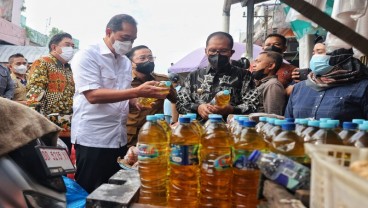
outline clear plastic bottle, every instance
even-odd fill
[[[320,128],[316,133],[312,135],[310,142],[317,145],[322,144],[330,144],[341,145],[343,144],[341,139],[339,135],[334,131],[334,124],[325,122],[320,122]]]
[[[334,125],[334,130],[338,135],[342,130],[340,127],[340,122],[339,120],[331,119],[326,121],[328,122],[326,123],[330,123]]]
[[[357,123],[349,122],[343,122],[343,129],[339,134],[340,138],[341,138],[344,145],[352,146],[355,144],[349,142],[351,137],[357,132],[358,125]]]
[[[283,124],[282,125],[282,132],[277,135],[272,141],[270,148],[271,152],[282,154],[289,157],[298,162],[303,164],[308,163],[310,163],[305,154],[304,147],[304,143],[303,139],[296,134],[295,129],[295,124],[293,123],[285,123]]]
[[[154,102],[158,99],[154,98],[149,98],[143,97],[139,97],[137,100],[138,103],[143,107],[145,107],[150,108],[153,102]],[[162,92],[164,94],[168,94],[170,90],[171,82],[169,81],[160,81],[158,85],[156,86],[163,87],[167,88],[168,89]]]
[[[200,189],[200,207],[231,207],[231,194],[232,166],[231,152],[232,140],[231,135],[221,117],[210,118],[210,124],[205,128],[205,133],[201,139],[200,158],[201,163]]]
[[[269,153],[263,153],[259,150],[255,150],[251,155],[249,159],[251,163],[256,163],[260,170],[266,177],[287,188],[290,190],[294,191],[298,189],[309,189],[310,181],[310,169],[306,167],[301,164],[296,162],[281,154]]]
[[[203,127],[197,119],[197,114],[195,113],[187,113],[186,115],[190,117],[191,121],[191,123],[200,137],[202,137],[202,136],[204,133],[204,129]]]
[[[309,121],[308,122],[308,126],[301,134],[301,136],[304,140],[304,142],[308,142],[307,143],[311,141],[312,135],[318,131],[319,129],[320,121],[316,120],[311,120]]]
[[[303,131],[308,127],[308,119],[299,119],[298,122],[299,123],[298,127],[295,128],[295,132],[296,132],[298,136],[301,136]]]
[[[257,195],[259,186],[260,173],[259,169],[255,167],[253,163],[249,163],[249,157],[251,153],[255,150],[259,150],[265,152],[267,151],[267,144],[256,130],[255,127],[257,122],[251,121],[243,121],[242,124],[243,127],[240,138],[234,140],[233,157],[233,170],[232,193],[231,197],[232,201],[232,207],[256,207],[258,203]]]
[[[171,134],[172,136],[172,131],[170,126],[167,122],[165,118],[164,114],[155,114],[155,115],[157,119],[157,121],[162,128],[163,128],[166,133],[168,140],[168,142],[170,142]]]
[[[237,124],[238,123],[237,125],[236,125],[234,130],[232,134],[234,138],[235,137],[238,136],[239,138],[243,127],[242,124],[243,121],[249,121],[249,118],[247,117],[239,117],[238,120]]]
[[[214,100],[214,104],[220,107],[223,107],[229,104],[230,102],[230,91],[228,90],[224,90],[219,92],[215,95]]]
[[[167,175],[168,167],[168,143],[166,134],[162,127],[158,124],[156,116],[148,115],[146,118],[146,123],[142,127],[139,132],[138,137],[138,151],[139,171],[141,183],[140,193],[139,198],[139,203],[163,206],[167,206],[167,185],[168,173]]]
[[[271,128],[269,132],[271,138],[270,141],[271,143],[272,141],[278,134],[282,132],[282,124],[286,123],[288,122],[284,120],[280,120],[278,119],[274,121],[274,127]]]
[[[267,122],[267,117],[259,117],[259,121],[256,126],[257,127],[255,127],[258,133],[261,133],[261,129]]]
[[[219,118],[223,119],[222,116],[223,115],[217,114],[209,114],[208,116],[208,120],[204,123],[203,127],[205,128],[203,129],[207,128],[207,127],[210,123],[210,119],[213,118]]]
[[[262,129],[263,131],[263,136],[264,140],[268,143],[270,143],[272,139],[272,137],[270,137],[269,131],[274,127],[274,123],[276,119],[274,118],[267,118],[267,124],[264,125]]]
[[[351,143],[355,145],[353,146],[360,148],[364,148],[368,147],[368,124],[360,124],[359,127],[359,131],[357,132],[350,138],[349,143]]]
[[[170,164],[168,206],[171,207],[198,207],[199,178],[199,148],[200,138],[198,134],[191,125],[189,117],[179,117],[179,124],[173,132],[170,147]]]

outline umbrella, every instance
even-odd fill
[[[203,68],[207,66],[208,64],[207,56],[206,56],[204,47],[202,47],[195,50],[188,54],[176,63],[169,68],[169,72],[172,73],[179,73],[190,72],[195,70],[199,68]],[[235,41],[233,48],[236,52],[232,55],[231,59],[235,60],[239,60],[241,58],[242,54],[244,54],[246,49],[246,45],[242,43],[236,42]],[[260,52],[262,51],[262,47],[257,45],[253,44],[253,57],[257,57]]]

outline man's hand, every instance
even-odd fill
[[[149,109],[151,109],[151,107],[146,107],[139,104],[139,103],[137,98],[134,98],[129,100],[129,105],[134,108],[138,109],[139,111]],[[155,104],[155,102],[150,105],[152,106],[154,104]]]
[[[299,70],[298,72],[299,68],[295,68],[292,72],[292,79],[296,82],[300,82],[300,74]]]
[[[230,105],[227,105],[223,107],[220,107],[215,105],[211,105],[211,107],[209,109],[212,113],[219,114],[223,116],[226,116],[233,113],[234,109],[234,107]]]
[[[165,99],[169,91],[167,88],[163,87],[158,87],[156,86],[160,83],[156,81],[148,81],[137,87],[136,86],[138,97],[147,97],[152,98]]]
[[[199,115],[204,119],[208,119],[208,115],[214,113],[210,110],[212,106],[213,105],[207,104],[202,104],[198,106],[198,110],[197,110]]]

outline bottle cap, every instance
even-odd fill
[[[157,119],[158,118],[154,115],[147,115],[146,118],[147,121],[156,121]]]
[[[294,122],[295,124],[299,124],[300,118],[296,118]]]
[[[250,155],[248,159],[249,159],[249,161],[254,163],[255,162],[256,162],[261,155],[262,153],[258,150],[254,150]]]
[[[368,124],[368,121],[364,121],[363,124]]]
[[[293,123],[287,123],[289,122],[282,124],[282,130],[295,130],[295,124]]]
[[[230,94],[229,90],[223,90],[223,94],[225,95],[229,95]]]
[[[320,121],[316,120],[312,120],[308,121],[308,126],[315,127],[319,127],[320,123]]]
[[[171,81],[165,81],[165,85],[166,87],[170,87],[171,85]]]
[[[255,121],[243,120],[242,122],[242,126],[247,127],[255,127],[256,126],[256,122]]]
[[[327,123],[331,123],[335,126],[333,127],[338,127],[340,123],[340,121],[339,120],[335,120],[331,119],[332,120],[327,120]]]
[[[343,129],[350,130],[356,130],[358,126],[358,124],[357,123],[349,122],[343,122]]]
[[[331,129],[335,128],[335,125],[333,123],[321,122],[320,123],[320,128],[327,129]]]
[[[212,117],[214,118],[210,118],[210,122],[213,123],[215,123],[222,122],[222,118],[220,117]]]
[[[191,119],[190,117],[182,116],[183,117],[179,117],[179,123],[190,123]]]
[[[241,116],[243,117],[239,117],[238,120],[239,121],[249,121],[249,117]]]
[[[222,116],[218,114],[209,114],[208,117],[209,119],[214,118],[220,116],[221,116],[222,119]]]
[[[267,117],[259,117],[259,121],[266,122],[267,121]]]
[[[185,116],[189,117],[191,120],[191,121],[196,119],[197,115],[198,114],[192,113],[187,113]]]
[[[308,125],[308,119],[300,119],[299,122],[299,124],[304,125]]]
[[[154,115],[158,118],[156,119],[164,119],[165,118],[164,114],[156,114]]]
[[[274,124],[275,118],[267,118],[267,122],[271,124]]]
[[[319,118],[320,122],[326,122],[327,120],[331,120],[331,118],[320,118],[320,120]]]
[[[368,131],[368,124],[360,124],[359,126],[359,130],[366,131]]]
[[[353,119],[352,122],[355,123],[359,124],[363,124],[365,120],[363,119]]]
[[[278,119],[276,120],[275,120],[274,124],[277,126],[281,126],[283,124],[288,122],[286,120],[282,120]]]
[[[288,122],[295,122],[295,119],[293,118],[285,118],[284,120]]]

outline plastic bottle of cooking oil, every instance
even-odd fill
[[[360,148],[364,148],[368,147],[368,123],[364,123],[359,125],[359,131],[352,136],[349,141],[351,143],[355,145],[353,146]]]
[[[232,141],[231,135],[221,117],[210,118],[210,123],[206,128],[203,137],[201,138],[200,159],[201,163],[200,176],[200,202],[199,200],[200,207],[231,207],[231,195],[232,167],[231,151]]]
[[[138,151],[139,171],[141,184],[139,198],[139,203],[163,206],[167,206],[167,191],[168,151],[168,143],[166,134],[162,127],[158,124],[156,116],[148,115],[146,118],[146,123],[142,127],[139,132],[138,137]]]
[[[357,123],[349,122],[343,122],[343,129],[339,134],[339,135],[342,140],[344,145],[354,146],[353,145],[355,144],[349,142],[351,137],[357,132],[358,125]]]
[[[198,207],[199,179],[199,148],[200,138],[198,134],[192,126],[189,117],[179,117],[179,124],[173,132],[170,144],[170,163],[169,186],[169,190],[168,207]]]
[[[310,142],[317,145],[322,144],[329,144],[342,145],[343,143],[339,135],[334,131],[335,125],[336,124],[324,122],[320,122],[320,128],[316,133],[312,135]]]
[[[263,139],[261,135],[255,130],[256,122],[252,121],[241,121],[243,128],[239,139],[234,139],[233,156],[233,175],[232,188],[231,195],[232,207],[256,207],[258,203],[257,195],[259,186],[260,172],[255,163],[250,163],[249,158],[250,154],[255,150],[259,150],[263,152],[267,152],[267,143]]]
[[[195,129],[195,131],[199,134],[200,138],[203,134],[204,132],[204,129],[200,122],[197,119],[197,114],[195,113],[187,113],[186,115],[190,117],[192,125]]]
[[[228,90],[224,90],[219,92],[215,95],[214,102],[214,104],[220,107],[223,107],[229,104],[231,96],[230,95],[230,91]]]
[[[296,134],[295,129],[295,124],[293,123],[286,123],[282,124],[282,132],[277,135],[272,141],[270,147],[270,151],[277,153],[282,154],[289,157],[298,162],[303,164],[308,162],[310,161],[306,159],[306,157],[304,149],[304,143],[303,139]]]
[[[149,98],[143,97],[139,97],[137,100],[138,103],[143,107],[145,107],[150,108],[153,102],[154,102],[158,99],[154,98]],[[160,81],[158,85],[156,86],[160,87],[164,87],[168,89],[164,91],[161,93],[165,94],[168,94],[170,90],[171,82],[169,81]]]
[[[172,131],[170,126],[165,119],[165,118],[164,114],[155,114],[156,118],[157,116],[157,121],[159,125],[163,128],[166,133],[168,140],[168,142],[170,142],[171,134],[172,136]]]

